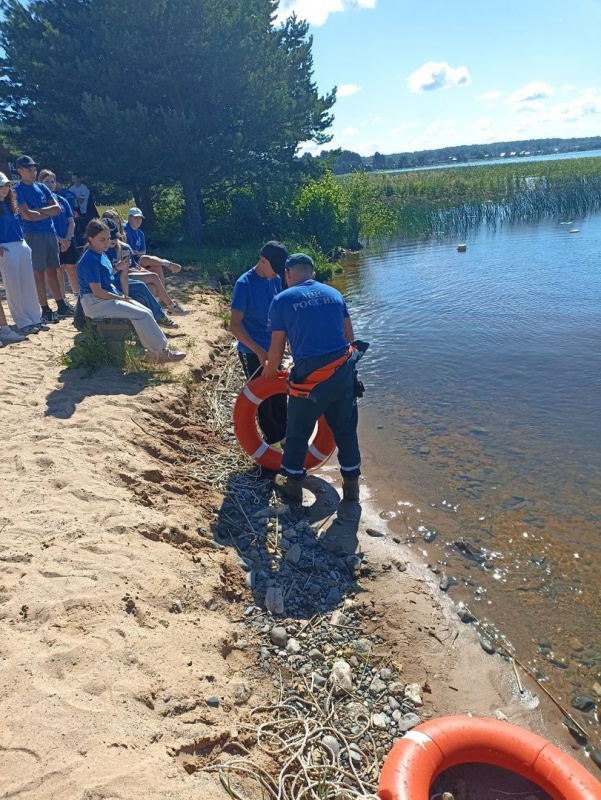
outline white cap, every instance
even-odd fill
[[[4,186],[10,183],[10,180],[4,173],[0,172],[0,186]]]
[[[128,212],[128,217],[145,217],[140,209],[136,207],[132,207]]]

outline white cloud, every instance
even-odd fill
[[[545,82],[534,81],[510,94],[505,101],[508,105],[517,105],[523,103],[541,100],[551,97],[555,94],[555,89]]]
[[[355,84],[340,84],[337,89],[337,97],[339,98],[353,95],[357,93],[361,90],[361,87]]]
[[[283,22],[294,13],[298,17],[316,26],[320,26],[326,22],[330,14],[356,9],[375,9],[376,0],[280,0],[275,21],[276,25]]]
[[[416,93],[451,87],[461,85],[465,85],[471,83],[471,77],[466,66],[460,66],[456,68],[452,68],[445,62],[432,62],[431,60],[407,77],[408,88],[410,92]]]
[[[484,93],[478,97],[479,100],[484,101],[491,101],[499,99],[505,93],[501,91],[495,90]]]
[[[548,118],[552,120],[566,122],[576,122],[587,116],[601,114],[601,89],[590,89],[581,92],[580,96],[571,102],[555,105],[550,109]]]
[[[372,124],[379,124],[381,121],[382,123],[382,117],[378,116],[377,116],[372,119]]]
[[[351,126],[344,129],[339,133],[340,137],[351,137],[359,133],[358,129]]]

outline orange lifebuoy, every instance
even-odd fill
[[[483,763],[505,768],[537,784],[555,800],[601,800],[601,784],[583,767],[571,757],[540,736],[509,723],[495,720],[455,716],[429,721],[411,730],[394,745],[383,766],[377,795],[383,800],[428,800],[433,781],[442,771],[462,763]]]
[[[234,432],[241,447],[257,464],[275,472],[281,469],[282,452],[273,448],[263,440],[257,428],[256,417],[259,404],[268,397],[287,392],[288,372],[280,372],[275,376],[267,378],[261,377],[251,381],[242,389],[235,403],[233,412]],[[318,419],[316,435],[309,446],[304,465],[307,470],[316,468],[330,457],[335,448],[334,437],[323,416]]]

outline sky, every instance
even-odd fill
[[[405,0],[280,0],[277,22],[294,13],[309,23],[313,41],[314,79],[322,95],[337,86],[338,96],[334,109],[333,141],[324,147],[306,143],[300,153],[340,147],[368,156],[377,151],[385,154],[468,144],[552,137],[566,138],[601,135],[601,0],[483,0],[424,0],[423,4]]]

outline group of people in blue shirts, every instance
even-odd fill
[[[311,436],[319,418],[323,415],[334,435],[342,478],[343,500],[354,503],[359,501],[359,481],[361,461],[357,432],[358,417],[357,400],[359,395],[356,364],[367,347],[365,343],[355,341],[353,327],[345,300],[337,289],[316,281],[313,258],[303,253],[290,254],[282,243],[270,240],[261,249],[258,262],[238,279],[234,287],[231,305],[230,330],[238,341],[238,351],[243,370],[248,380],[276,375],[280,369],[287,344],[295,363],[288,379],[288,395],[277,394],[267,398],[258,408],[258,421],[266,444],[283,449],[280,474],[275,476],[275,487],[290,501],[302,504],[302,488],[306,472],[304,464]]]
[[[143,219],[142,211],[137,207],[131,208],[125,226],[116,211],[108,210],[101,219],[86,217],[92,208],[97,215],[88,189],[74,173],[74,185],[64,190],[49,169],[38,172],[38,164],[28,155],[17,158],[16,165],[20,180],[13,185],[7,176],[0,172],[0,271],[14,328],[8,325],[5,312],[0,303],[0,345],[22,341],[30,335],[38,333],[61,319],[75,318],[77,310],[84,319],[119,318],[130,320],[147,352],[147,359],[165,362],[182,360],[186,354],[171,351],[161,327],[178,327],[170,315],[186,314],[187,310],[171,299],[165,287],[165,271],[176,273],[182,269],[179,264],[147,254],[144,234],[140,229]],[[77,302],[76,308],[66,300],[64,272]],[[51,309],[48,302],[48,291],[56,303],[56,310]],[[77,246],[78,222],[84,248]],[[82,232],[81,221],[87,223]]]

